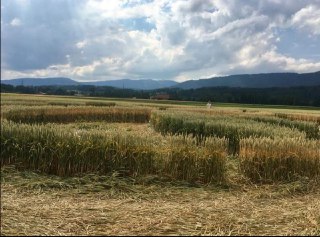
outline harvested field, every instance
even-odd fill
[[[1,213],[2,219],[1,230],[3,235],[320,235],[320,197],[319,186],[314,186],[299,182],[279,185],[244,186],[225,189],[212,186],[200,187],[190,187],[185,184],[160,183],[138,184],[132,184],[132,181],[115,180],[109,181],[93,181],[80,185],[71,185],[69,181],[62,181],[57,178],[50,178],[34,175],[28,178],[20,173],[6,173],[6,177],[15,177],[14,181],[6,181],[2,183],[2,204]]]

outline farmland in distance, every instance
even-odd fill
[[[7,94],[1,94],[1,232],[6,235],[62,234],[97,235],[236,235],[284,235],[320,235],[320,112],[319,108],[271,107],[252,107],[244,105],[215,104],[208,109],[205,103],[126,99],[70,97]]]

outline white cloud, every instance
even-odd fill
[[[20,26],[21,24],[21,20],[18,18],[14,18],[10,23],[10,25],[16,27],[16,26]]]
[[[281,36],[276,32],[280,29],[290,29],[295,32],[300,31],[317,38],[320,34],[320,0],[313,0],[266,0],[262,1],[250,0],[245,1],[221,0],[183,0],[171,1],[167,0],[149,1],[130,0],[107,1],[90,0],[59,2],[49,0],[45,4],[50,5],[50,11],[41,12],[36,4],[44,4],[41,0],[25,1],[23,8],[19,8],[22,3],[9,7],[13,12],[4,12],[1,37],[3,44],[1,58],[3,62],[2,71],[6,78],[15,75],[61,75],[81,80],[96,80],[125,78],[146,78],[183,80],[207,77],[214,75],[226,75],[234,73],[250,73],[284,71],[306,72],[320,70],[319,60],[314,57],[287,57],[276,47],[279,42],[283,43]],[[142,24],[151,24],[151,29],[146,31],[142,30]],[[20,27],[18,31],[6,25]],[[9,4],[14,4],[16,0],[11,0]]]
[[[292,18],[292,25],[310,33],[316,35],[320,35],[320,5],[310,5],[304,8],[303,8],[297,12],[296,12]]]
[[[86,41],[81,41],[77,43],[76,42],[76,47],[80,49],[84,48],[87,43]]]

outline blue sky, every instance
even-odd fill
[[[82,81],[99,80],[110,80],[126,78],[137,79],[151,78],[161,80],[173,80],[180,81],[224,75],[247,73],[288,72],[312,72],[320,70],[320,0],[265,0],[261,1],[251,0],[179,0],[175,1],[163,0],[104,0],[1,0],[1,79],[8,79],[22,77],[46,77],[63,76]]]

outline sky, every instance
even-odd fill
[[[300,73],[320,71],[320,0],[179,0],[173,1],[165,0],[1,0],[1,79],[9,79],[23,77],[67,77],[80,81],[116,80],[125,78],[140,79],[174,80],[179,82],[194,79],[236,74],[280,72],[295,72]]]

